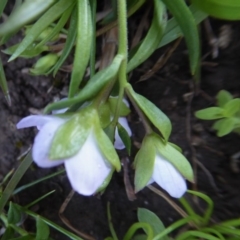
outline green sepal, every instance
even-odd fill
[[[17,206],[18,205],[16,205],[11,202],[10,201],[10,205],[7,216],[8,222],[10,224],[18,224],[21,220],[22,216],[22,212],[21,211]]]
[[[224,108],[223,115],[226,117],[231,117],[235,115],[240,109],[240,98],[237,98],[233,99],[229,101],[224,105],[223,110]]]
[[[128,133],[122,125],[118,123],[117,125],[118,133],[127,150],[128,155],[130,156],[131,154],[131,140],[128,134]]]
[[[210,16],[222,19],[229,20],[240,20],[240,1],[238,0],[192,0],[193,4],[200,9],[205,12],[209,14]]]
[[[49,47],[47,46],[36,47],[36,45],[37,44],[33,43],[19,55],[19,57],[26,58],[32,58],[38,56],[43,52],[45,51],[49,51]],[[10,55],[12,55],[18,47],[19,45],[19,43],[1,51],[4,53]]]
[[[167,143],[172,146],[174,148],[181,153],[182,153],[182,149],[177,145],[173,143],[169,142]]]
[[[115,114],[118,102],[118,97],[110,97],[108,100],[109,104],[112,114]],[[121,102],[120,110],[119,112],[119,116],[127,116],[130,112],[130,110],[128,106],[123,102]]]
[[[37,231],[36,236],[36,240],[45,240],[49,239],[50,229],[49,231],[49,226],[42,220],[40,216],[37,216],[36,221],[36,229]]]
[[[138,208],[137,217],[138,215],[138,221],[140,222],[147,223],[152,227],[153,231],[153,236],[155,236],[159,234],[161,232],[165,230],[165,226],[164,225],[157,215],[149,210],[144,208]],[[171,239],[167,236],[165,236],[160,239],[162,240],[169,240]],[[144,231],[147,233],[145,230]]]
[[[229,92],[225,90],[220,90],[222,91],[219,91],[216,97],[217,99],[217,105],[222,108],[227,103],[231,100],[233,99],[233,97]]]
[[[217,131],[217,136],[220,137],[224,136],[228,134],[234,130],[236,121],[235,120],[234,118],[226,118],[219,120],[214,123],[213,128],[213,129]]]
[[[200,118],[198,119],[209,120],[219,119],[224,117],[223,112],[224,114],[224,110],[222,108],[218,107],[208,107],[210,108],[203,109],[195,112],[195,117]]]
[[[121,168],[121,164],[117,153],[113,145],[113,144],[109,138],[106,134],[102,129],[100,125],[101,124],[95,124],[94,128],[94,132],[97,142],[98,145],[102,153],[108,162],[119,172]]]
[[[185,178],[191,182],[194,182],[194,177],[192,168],[189,162],[185,157],[183,154],[182,154],[177,150],[170,144],[168,143],[164,143],[162,139],[157,135],[156,134],[152,134],[153,142],[157,149],[157,154],[160,154],[165,159],[171,163]]]
[[[143,143],[134,160],[135,174],[134,182],[135,188],[135,192],[137,192],[144,188],[147,185],[151,178],[153,173],[154,166],[156,154],[156,148],[153,142],[151,137],[146,136],[143,140]]]
[[[128,84],[127,89],[129,92],[131,96],[136,102],[138,106],[144,113],[149,119],[152,123],[159,131],[162,135],[165,140],[167,141],[170,135],[172,128],[171,123],[168,117],[155,105],[146,98],[141,95],[137,94],[132,88],[130,84]]]
[[[101,104],[98,109],[100,121],[102,128],[106,128],[109,124],[111,120],[110,116],[111,116],[109,103],[108,102],[104,102],[106,103]]]
[[[90,133],[90,132],[93,127],[95,120],[98,116],[97,112],[94,108],[87,107],[81,110],[80,112],[76,114],[69,120],[61,126],[59,128],[55,134],[51,146],[49,154],[49,158],[53,160],[65,159],[71,157],[81,150],[81,148],[85,142]]]
[[[109,184],[109,183],[112,178],[113,172],[114,174],[114,169],[112,168],[111,172],[109,174],[105,179],[102,184],[98,189],[97,192],[101,193],[102,194],[103,194],[105,190]]]

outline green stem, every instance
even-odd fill
[[[90,59],[90,78],[92,78],[95,73],[95,66],[96,50],[96,12],[97,2],[96,0],[92,0],[90,1],[91,5],[92,19],[93,30],[92,43]]]
[[[123,60],[119,70],[119,75],[118,73],[119,81],[119,92],[118,101],[116,109],[112,123],[114,124],[112,125],[116,125],[118,121],[120,109],[122,102],[124,94],[124,89],[127,83],[127,69],[128,49],[127,28],[127,13],[126,0],[118,0],[118,15],[119,39],[119,43],[118,54],[123,56]]]
[[[146,223],[138,222],[140,223],[134,223],[129,229],[125,235],[123,239],[124,240],[129,240],[133,239],[133,236],[137,230],[141,228],[145,230],[147,233],[147,239],[145,240],[152,240],[154,236],[153,233],[153,231],[150,225]]]
[[[110,231],[112,235],[112,239],[114,240],[118,240],[118,238],[115,231],[113,226],[111,214],[110,209],[110,202],[108,202],[107,205],[107,212],[109,227]]]

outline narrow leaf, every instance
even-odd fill
[[[41,32],[53,22],[57,19],[72,5],[74,0],[60,0],[55,4],[46,12],[42,15],[40,19],[32,26],[28,33],[22,41],[14,53],[9,60],[10,61],[11,61],[18,57],[29,45],[33,43],[35,39],[39,36]],[[39,0],[39,1],[43,2],[40,0]]]
[[[240,20],[240,4],[239,0],[192,0],[192,3],[197,7],[203,11],[209,14],[210,16],[222,19],[229,20]]]
[[[200,48],[198,31],[196,23],[194,18],[191,12],[187,6],[184,0],[162,0],[175,18],[181,29],[184,35],[187,46],[189,51],[190,67],[192,74],[194,74],[196,70],[200,55]]]
[[[33,1],[30,0],[26,1],[14,11],[12,13],[7,20],[7,21],[0,25],[0,36],[3,36],[19,29],[26,24],[34,20],[35,19],[52,5],[55,1],[56,0],[37,0]]]
[[[123,58],[122,55],[117,55],[114,59],[111,65],[105,69],[100,71],[93,76],[87,83],[86,85],[80,92],[76,97],[62,101],[50,104],[45,108],[44,112],[47,113],[53,110],[60,109],[67,107],[69,107],[75,104],[79,104],[84,101],[88,100],[97,94],[107,83],[115,78],[118,72],[121,63]]]
[[[53,38],[60,32],[67,22],[73,10],[75,4],[74,4],[71,6],[64,12],[56,25],[49,34],[49,35],[42,40],[36,47],[38,48],[44,46],[44,44],[45,44]]]
[[[22,215],[20,209],[17,208],[16,205],[15,205],[11,202],[10,201],[10,205],[7,216],[8,218],[8,223],[11,224],[15,224],[19,223],[22,217]]]
[[[80,84],[84,75],[88,63],[90,58],[91,49],[92,33],[93,35],[92,30],[93,26],[92,25],[91,12],[89,2],[88,0],[78,0],[77,3],[78,22],[77,27],[77,34],[75,54],[74,59],[73,66],[70,83],[68,97],[70,98],[74,97],[74,96],[78,90]]]
[[[8,87],[7,82],[5,75],[5,74],[2,63],[1,56],[0,58],[0,86],[3,92],[9,106],[11,106],[11,100]]]
[[[146,36],[143,40],[137,51],[131,59],[129,60],[127,68],[127,72],[130,72],[142,63],[148,58],[150,57],[152,53],[156,50],[160,42],[163,35],[163,33],[165,29],[167,18],[166,9],[164,5],[161,1],[157,0],[154,0],[154,13],[152,22],[149,30]]]
[[[71,16],[69,29],[68,30],[67,38],[63,49],[60,57],[58,61],[55,65],[51,70],[51,71],[54,70],[53,73],[54,77],[55,76],[59,69],[62,65],[66,59],[69,55],[75,43],[76,38],[77,34],[76,27],[77,29],[77,11],[78,10],[74,9]]]

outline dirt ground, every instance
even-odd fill
[[[202,27],[202,67],[201,82],[193,94],[194,87],[193,80],[189,72],[188,57],[183,39],[165,66],[149,79],[139,82],[140,77],[148,70],[167,49],[167,47],[156,52],[148,61],[135,71],[131,77],[131,81],[135,90],[156,104],[171,119],[173,130],[170,141],[180,146],[184,154],[189,160],[193,166],[197,165],[196,185],[189,184],[190,189],[195,188],[211,197],[215,205],[213,219],[218,222],[225,219],[236,218],[240,216],[240,191],[239,187],[240,177],[238,161],[233,165],[230,159],[233,154],[239,151],[240,137],[233,133],[221,138],[217,137],[211,129],[212,122],[203,122],[194,117],[194,111],[214,105],[214,98],[219,90],[224,89],[229,91],[236,97],[240,97],[240,22],[230,23],[212,20],[211,23],[217,36],[222,25],[228,24],[232,31],[229,45],[224,49],[220,49],[218,57],[214,59],[209,54],[212,48],[207,43],[206,31]],[[7,57],[2,54],[12,100],[12,107],[7,105],[2,93],[0,93],[0,105],[1,109],[0,118],[0,179],[13,167],[19,165],[18,157],[31,146],[36,130],[32,129],[16,130],[15,125],[22,117],[35,113],[39,113],[48,103],[65,96],[64,87],[69,79],[68,74],[62,73],[55,79],[44,77],[32,77],[26,73],[26,69],[32,66],[33,60],[18,59],[12,63],[6,64]],[[143,207],[155,212],[167,226],[181,216],[165,201],[147,188],[137,194],[135,201],[130,201],[127,196],[123,178],[123,171],[115,174],[105,193],[101,196],[86,197],[75,194],[66,209],[64,214],[73,227],[100,240],[110,236],[107,220],[107,203],[110,202],[113,224],[120,240],[131,224],[137,221],[137,208]],[[17,196],[17,201],[23,206],[54,189],[57,191],[32,208],[35,212],[67,228],[58,217],[58,211],[71,190],[68,180],[65,174],[44,182],[21,193]],[[137,152],[137,146],[144,135],[144,131],[136,113],[132,112],[129,118],[130,124],[133,130],[133,152]],[[27,172],[19,185],[25,184],[56,171],[56,169],[40,169],[33,165]],[[132,157],[127,166],[131,182],[134,173],[131,167]],[[53,230],[51,235],[55,239],[67,239],[65,237]],[[32,220],[28,219],[25,224],[26,228],[34,230]],[[122,151],[120,155],[126,158],[126,152]]]

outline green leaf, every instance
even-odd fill
[[[226,117],[231,117],[235,115],[240,109],[240,98],[236,98],[234,99],[233,99],[226,103],[223,108],[224,109],[223,114]]]
[[[167,18],[166,9],[164,5],[161,1],[157,0],[154,0],[154,13],[152,22],[149,30],[146,36],[141,43],[133,57],[129,60],[127,68],[127,72],[130,72],[142,63],[148,58],[152,55],[152,54],[157,48],[160,42],[163,35],[163,33],[165,29]]]
[[[148,183],[150,180],[152,176],[154,167],[156,152],[156,148],[152,141],[152,139],[148,137],[145,137],[143,141],[142,145],[140,149],[136,155],[134,162],[135,169],[135,179],[134,177],[135,192],[137,192],[144,188]]]
[[[91,11],[90,7],[89,2],[88,0],[78,0],[77,3],[78,22],[77,27],[77,35],[75,53],[72,72],[71,77],[68,97],[71,98],[75,95],[77,91],[85,73],[90,57],[92,41],[92,33],[93,35],[92,28],[93,30],[91,15]]]
[[[189,162],[182,153],[181,153],[173,147],[172,146],[171,144],[166,144],[162,141],[160,137],[155,134],[150,136],[155,140],[153,142],[157,149],[157,154],[159,154],[161,155],[173,165],[185,178],[191,182],[195,181],[194,180],[194,177],[192,168]]]
[[[58,35],[63,28],[67,22],[69,18],[70,17],[72,12],[75,5],[74,3],[72,6],[71,6],[64,12],[56,25],[48,35],[36,46],[38,48],[44,46],[47,42],[52,40],[54,37]]]
[[[222,108],[218,107],[208,107],[210,108],[203,109],[196,112],[195,113],[195,117],[200,118],[198,119],[208,120],[212,120],[222,118],[224,117],[223,112],[224,114],[224,110]]]
[[[162,222],[155,213],[152,212],[147,209],[143,208],[138,208],[138,221],[141,222],[147,223],[152,227],[154,235],[155,236],[165,229],[165,227]],[[163,237],[158,240],[170,240],[170,238],[166,236]]]
[[[37,232],[36,236],[36,240],[47,240],[49,237],[50,231],[48,225],[42,220],[40,216],[38,216],[36,220],[36,228]]]
[[[9,106],[11,106],[11,100],[8,87],[7,82],[5,75],[5,74],[2,63],[1,56],[0,58],[0,86],[3,92]]]
[[[123,55],[117,55],[114,59],[111,65],[103,70],[102,70],[97,73],[88,81],[86,85],[80,92],[76,97],[62,101],[50,104],[45,108],[44,112],[47,113],[53,110],[61,109],[67,107],[69,107],[75,104],[79,104],[95,96],[107,83],[115,78],[118,72],[121,63],[123,59]]]
[[[52,72],[53,70],[53,75],[55,76],[59,69],[62,65],[66,59],[69,55],[75,43],[76,38],[77,34],[76,27],[77,29],[77,12],[76,8],[74,8],[72,13],[70,21],[70,23],[69,27],[66,41],[60,57],[58,61],[55,65],[51,70]]]
[[[172,146],[174,148],[181,153],[182,153],[182,149],[177,145],[173,143],[169,142],[167,143]]]
[[[36,1],[26,0],[28,1],[24,1],[22,5],[20,6],[14,11],[12,13],[6,21],[0,25],[0,36],[3,36],[19,29],[26,24],[32,21],[49,8],[55,1],[56,0],[34,0]]]
[[[10,205],[7,216],[8,218],[8,223],[11,224],[17,224],[21,221],[22,215],[22,214],[19,208],[11,202],[10,201]]]
[[[171,132],[172,128],[171,123],[168,117],[155,105],[146,98],[141,95],[137,94],[132,88],[130,84],[128,84],[127,89],[127,90],[131,96],[136,102],[139,107],[149,119],[153,125],[157,128],[162,135],[165,140],[167,141]]]
[[[186,43],[188,48],[189,54],[190,63],[190,67],[192,74],[194,74],[197,68],[198,63],[200,56],[200,51],[199,36],[197,26],[194,18],[191,12],[187,6],[184,0],[162,0],[175,18],[181,29],[184,35]]]
[[[132,240],[147,240],[148,236],[147,238],[147,235],[143,234],[137,234],[139,235],[135,235]]]
[[[32,58],[39,55],[43,52],[45,51],[49,51],[49,47],[48,46],[36,47],[36,45],[37,44],[33,43],[20,54],[19,57],[28,58]],[[18,43],[4,50],[1,51],[6,54],[11,55],[15,52],[18,47],[19,47],[20,43]]]
[[[49,10],[42,15],[40,19],[38,19],[36,23],[32,26],[28,33],[25,37],[21,42],[16,50],[9,60],[10,61],[11,61],[18,57],[24,50],[28,48],[41,33],[44,29],[45,29],[53,22],[57,19],[73,4],[74,0],[61,0],[55,3]],[[30,0],[26,2],[31,2],[31,0]],[[43,1],[41,0],[37,0],[41,2]],[[0,30],[0,36],[1,34],[1,28]]]
[[[233,118],[225,118],[223,119],[222,119],[214,123],[216,124],[213,125],[213,129],[217,130],[217,136],[220,137],[224,136],[228,134],[234,130],[235,126],[235,119]]]
[[[178,23],[177,22],[175,17],[174,17],[169,20],[168,19],[167,25],[165,30],[161,41],[158,47],[158,48],[162,47],[171,42],[182,36],[183,36],[182,30],[180,28]],[[198,24],[208,17],[208,16],[206,13],[201,11],[200,9],[193,5],[190,5],[189,8],[190,12],[191,11],[196,22]]]
[[[219,91],[216,98],[217,98],[217,103],[219,107],[223,108],[225,104],[229,102],[229,101],[233,99],[232,95],[227,91],[226,90],[223,90]]]
[[[210,16],[222,19],[229,20],[240,20],[240,4],[239,0],[192,0],[192,3],[197,7],[203,11],[209,14]]]
[[[122,125],[118,123],[117,125],[118,133],[127,150],[129,157],[131,154],[131,140],[128,134],[128,133]]]
[[[93,127],[95,117],[98,117],[96,111],[92,109],[87,108],[76,114],[69,120],[67,122],[60,126],[55,135],[52,142],[49,154],[50,159],[55,160],[63,159],[71,157],[81,150],[81,148],[85,142],[90,132]]]
[[[0,15],[1,17],[4,10],[8,0],[1,0],[0,9]]]
[[[31,164],[32,162],[31,152],[29,152],[15,172],[11,179],[4,190],[0,199],[0,214],[2,213],[3,209],[6,204],[8,200],[11,196],[15,188],[19,182],[22,177],[25,173]]]
[[[120,171],[121,167],[121,164],[117,153],[113,145],[113,144],[109,138],[106,134],[101,128],[101,127],[99,123],[97,124],[95,123],[94,129],[94,133],[96,137],[98,145],[101,150],[101,151],[106,158],[113,167],[118,171]]]

